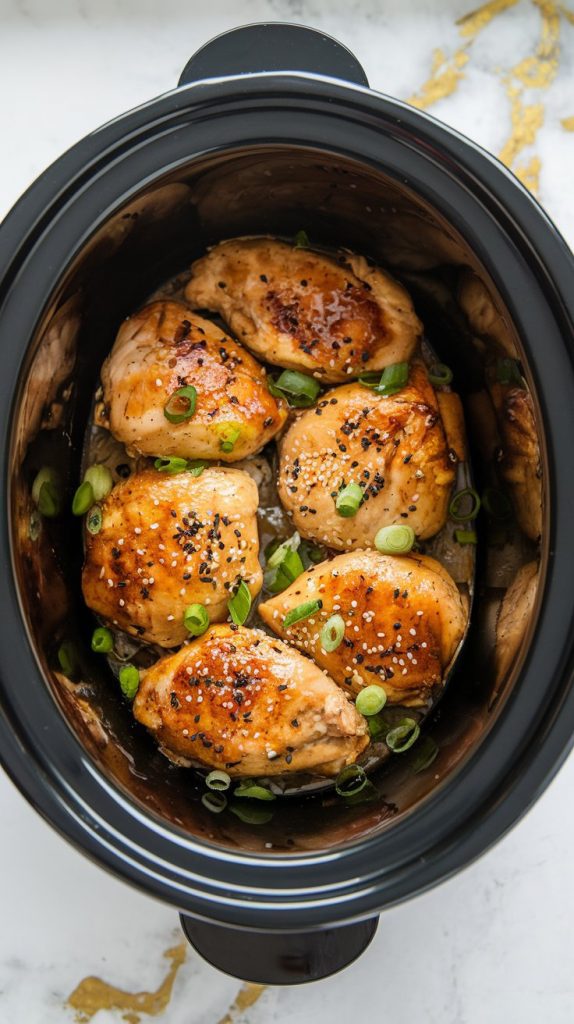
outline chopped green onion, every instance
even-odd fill
[[[296,234],[294,244],[296,248],[309,248],[309,238],[305,230],[299,230]]]
[[[120,685],[122,692],[127,699],[132,700],[135,698],[139,687],[140,677],[137,667],[132,664],[126,664],[120,669],[119,676]]]
[[[390,729],[386,736],[386,744],[393,753],[402,753],[410,748],[416,741],[420,734],[420,727],[414,719],[410,718],[404,718],[395,726]]]
[[[252,600],[250,591],[245,581],[242,579],[235,593],[228,602],[228,609],[234,624],[240,626],[244,624],[250,612]]]
[[[52,518],[57,516],[61,510],[61,496],[59,482],[59,476],[56,471],[49,467],[43,467],[36,476],[32,486],[32,497],[42,515],[48,518]]]
[[[428,376],[431,383],[434,387],[443,385],[445,386],[451,383],[453,378],[453,372],[448,366],[442,363],[435,363],[428,369]]]
[[[478,494],[474,489],[469,487],[457,492],[450,503],[449,510],[450,517],[458,522],[463,522],[475,518],[479,511],[481,506],[480,498]],[[470,507],[464,512],[464,505],[468,503],[467,499],[470,499]]]
[[[211,812],[215,814],[221,813],[227,807],[227,799],[223,792],[210,791],[202,794],[201,799],[202,804]]]
[[[273,810],[254,804],[244,804],[238,803],[229,805],[230,811],[242,821],[247,824],[260,825],[266,824],[273,819]]]
[[[429,735],[420,739],[409,756],[409,766],[413,773],[417,774],[427,769],[434,761],[438,755],[439,749],[436,743]]]
[[[276,799],[276,795],[268,789],[260,785],[253,783],[248,780],[244,780],[234,791],[234,797],[253,799],[265,801],[272,801]]]
[[[402,362],[387,366],[379,376],[372,373],[365,374],[359,378],[359,383],[370,388],[383,397],[389,397],[400,391],[408,382],[409,370],[409,366],[408,362]]]
[[[523,388],[523,379],[520,370],[519,365],[516,360],[509,358],[499,358],[496,363],[496,377],[499,382],[506,385],[514,385]]]
[[[378,789],[373,784],[370,780],[366,780],[365,785],[358,792],[345,796],[345,802],[347,806],[353,806],[358,804],[371,803],[380,798],[380,794]]]
[[[390,724],[379,714],[368,717],[367,723],[370,735],[374,742],[379,742],[385,739],[387,734],[391,728]]]
[[[415,541],[415,535],[412,527],[405,525],[395,524],[380,528],[375,536],[374,543],[378,551],[385,554],[406,554],[411,551]]]
[[[313,615],[322,608],[322,600],[318,599],[305,602],[297,606],[287,613],[283,620],[283,628],[286,628]]]
[[[186,459],[175,456],[171,457],[159,457],[155,459],[154,466],[157,471],[166,473],[175,474],[185,471],[188,467],[188,463]]]
[[[63,672],[67,676],[71,676],[77,667],[77,655],[75,646],[72,642],[66,641],[60,645],[57,654],[59,664]]]
[[[279,593],[286,589],[304,570],[304,566],[294,545],[300,542],[297,533],[293,538],[277,546],[268,559],[264,580],[266,589],[272,593]]]
[[[230,786],[231,782],[231,778],[228,773],[221,770],[212,770],[207,776],[205,780],[207,786],[210,790],[219,791],[227,790]]]
[[[173,392],[164,406],[164,416],[171,424],[177,424],[186,421],[192,417],[195,411],[197,398],[197,392],[194,386],[184,386]]]
[[[277,568],[282,562],[287,551],[297,551],[300,544],[300,535],[296,532],[289,538],[282,542],[275,540],[268,545],[265,550],[265,555],[267,563],[267,568]]]
[[[102,501],[111,491],[113,487],[113,477],[111,472],[107,466],[100,464],[96,464],[89,467],[84,475],[84,482],[88,482],[91,485],[95,501]]]
[[[207,469],[208,463],[204,460],[197,459],[193,460],[188,460],[187,465],[187,470],[191,475],[195,477],[199,477],[203,472],[206,467]]]
[[[274,397],[286,398],[290,406],[297,408],[304,408],[312,406],[315,402],[321,390],[321,384],[312,377],[298,371],[284,370],[276,380],[269,378],[268,383],[268,389]]]
[[[239,428],[232,423],[223,424],[217,425],[216,430],[220,438],[220,449],[227,454],[233,451],[236,443],[240,436],[241,432]]]
[[[357,483],[351,482],[340,490],[335,501],[335,507],[338,514],[343,517],[351,517],[355,516],[363,500],[364,496],[363,491]]]
[[[482,496],[482,504],[486,512],[492,519],[501,520],[507,520],[512,514],[512,505],[508,496],[503,490],[493,487],[487,487]]]
[[[209,626],[209,616],[205,606],[199,603],[195,603],[187,607],[185,610],[183,619],[185,628],[194,636],[200,636],[206,631]]]
[[[72,504],[72,511],[74,515],[79,516],[84,515],[94,503],[94,494],[92,486],[87,480],[80,484],[75,493]]]
[[[100,505],[93,505],[90,509],[86,518],[86,527],[90,534],[94,535],[98,533],[101,529],[103,521],[103,515]]]
[[[340,645],[343,639],[345,631],[345,622],[343,618],[340,614],[334,614],[326,621],[321,630],[320,637],[320,642],[324,651],[330,653],[336,650]]]
[[[477,534],[475,530],[464,530],[458,529],[454,531],[454,539],[461,545],[477,545]]]
[[[310,565],[318,564],[326,558],[326,554],[325,549],[318,545],[306,540],[303,540],[300,545],[298,550],[305,569],[309,568]]]
[[[357,696],[355,704],[357,711],[361,714],[367,717],[373,716],[378,714],[386,704],[387,698],[385,690],[381,687],[373,684],[362,689]]]
[[[99,653],[108,653],[113,650],[113,636],[110,630],[104,627],[99,627],[94,630],[91,641],[91,647],[94,652]]]
[[[338,795],[344,797],[354,796],[362,790],[367,784],[367,777],[363,769],[358,764],[351,764],[342,769],[335,781],[335,789]]]

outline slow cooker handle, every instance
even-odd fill
[[[368,87],[368,81],[363,69],[351,51],[333,38],[317,30],[299,25],[272,22],[249,25],[230,30],[212,39],[193,55],[182,72],[178,85],[184,86],[206,78],[222,77],[261,72],[297,71],[337,78],[361,86]]]
[[[198,953],[215,968],[242,981],[271,985],[292,985],[319,980],[334,974],[357,959],[370,943],[376,931],[378,918],[333,928],[323,928],[319,931],[296,933],[257,932],[226,927],[181,915],[180,920],[185,936]]]

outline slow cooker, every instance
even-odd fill
[[[4,767],[28,800],[66,839],[111,872],[177,909],[190,942],[216,966],[246,980],[290,984],[329,975],[354,959],[371,940],[381,911],[447,878],[484,852],[520,818],[548,783],[571,748],[574,723],[574,530],[574,262],[563,240],[536,201],[500,163],[455,131],[396,100],[372,92],[356,59],[342,45],[309,28],[266,23],[232,31],[208,44],[187,64],[177,88],[110,122],[65,153],[22,197],[0,228],[0,294],[2,486],[0,700],[0,754]],[[474,602],[466,645],[443,697],[424,728],[439,753],[426,771],[411,770],[402,760],[383,776],[377,802],[347,805],[325,794],[277,801],[271,821],[255,824],[209,814],[195,796],[190,773],[167,763],[115,694],[100,660],[89,651],[90,623],[80,592],[81,528],[69,512],[43,523],[34,512],[30,486],[41,465],[57,466],[67,489],[66,509],[78,480],[81,451],[94,383],[119,323],[162,281],[183,270],[213,242],[244,234],[292,235],[300,228],[325,245],[343,244],[380,262],[409,287],[433,347],[452,369],[464,404],[477,488],[487,487],[503,455],[483,397],[493,344],[528,390],[537,454],[541,536],[526,536],[518,516],[501,524],[483,516],[479,525]],[[508,589],[523,564],[535,565],[537,584],[511,651],[501,651],[500,609]]]

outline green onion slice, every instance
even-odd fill
[[[187,466],[187,470],[191,475],[195,477],[199,477],[207,467],[209,463],[204,460],[198,459],[193,460],[188,460]]]
[[[369,373],[365,374],[359,378],[359,383],[370,388],[378,394],[384,397],[389,397],[397,393],[408,383],[409,371],[409,366],[408,362],[400,362],[386,367],[380,375]]]
[[[371,781],[367,779],[363,788],[355,793],[345,796],[345,802],[347,806],[353,806],[357,804],[370,803],[379,799],[381,794]]]
[[[103,514],[100,506],[96,504],[91,507],[86,518],[86,527],[90,534],[94,535],[98,533],[101,529],[103,521]]]
[[[280,593],[290,585],[305,569],[297,550],[300,543],[299,535],[295,533],[290,539],[280,544],[269,545],[265,551],[269,551],[264,581],[266,589],[272,593]]]
[[[445,386],[451,383],[453,378],[453,372],[448,366],[442,363],[435,363],[428,369],[428,376],[430,381],[433,386]]]
[[[75,492],[72,504],[72,511],[74,515],[79,516],[84,515],[94,503],[94,494],[92,486],[88,481],[83,481]]]
[[[164,406],[164,416],[171,424],[177,424],[186,421],[192,417],[195,411],[197,399],[197,391],[192,385],[182,387],[173,392]]]
[[[475,518],[479,511],[481,506],[481,501],[477,492],[472,488],[468,487],[456,493],[451,502],[449,508],[449,514],[451,518],[458,522],[464,522]]]
[[[289,611],[283,620],[283,628],[286,628],[313,615],[322,608],[322,599],[315,600],[304,602]]]
[[[254,804],[248,804],[237,803],[229,805],[230,811],[244,823],[255,825],[264,825],[271,821],[273,817],[273,810]]]
[[[496,363],[496,378],[498,382],[507,385],[512,385],[523,388],[523,379],[520,370],[519,365],[516,360],[509,358],[499,358]]]
[[[270,790],[260,785],[244,780],[234,791],[234,797],[253,799],[264,801],[272,801],[276,799],[276,795]]]
[[[326,621],[321,630],[320,637],[321,648],[328,653],[335,651],[340,645],[343,639],[345,631],[345,623],[343,617],[339,614],[334,614]]]
[[[58,661],[63,673],[67,676],[72,676],[77,666],[77,655],[75,645],[69,641],[65,641],[60,646],[57,653]]]
[[[305,569],[309,568],[312,565],[318,564],[326,559],[326,553],[325,549],[318,545],[306,540],[303,540],[300,545],[298,550]]]
[[[99,653],[110,653],[113,649],[113,636],[110,630],[105,627],[99,627],[94,630],[91,641],[91,647],[94,652]]]
[[[231,782],[231,778],[228,773],[221,770],[212,770],[207,776],[205,780],[207,786],[210,790],[217,791],[223,791],[229,789]]]
[[[154,466],[157,471],[172,474],[176,474],[185,471],[188,467],[188,463],[186,459],[175,456],[170,457],[159,457],[155,459]]]
[[[363,769],[358,764],[351,764],[342,769],[335,781],[335,789],[338,795],[344,797],[354,796],[362,790],[367,784],[367,777]]]
[[[483,493],[482,498],[482,504],[486,512],[492,519],[499,520],[507,520],[512,514],[512,504],[508,496],[503,490],[493,487],[487,487]]]
[[[208,629],[210,621],[208,613],[204,605],[199,603],[195,603],[186,608],[183,619],[185,628],[194,636],[199,637]]]
[[[340,490],[335,501],[335,507],[338,514],[343,517],[352,517],[356,515],[364,497],[363,491],[357,483],[351,482]]]
[[[362,689],[357,696],[355,704],[358,712],[367,717],[373,716],[378,714],[386,704],[387,698],[385,690],[381,687],[373,684]]]
[[[390,724],[384,719],[382,715],[379,714],[368,717],[367,723],[370,735],[374,742],[379,742],[385,739],[391,728]]]
[[[477,545],[477,534],[475,530],[466,530],[458,529],[454,531],[454,539],[461,545]]]
[[[287,399],[290,406],[298,408],[304,408],[312,406],[315,402],[321,390],[321,384],[312,377],[298,371],[284,370],[277,379],[269,378],[268,383],[268,389],[273,396]]]
[[[409,749],[413,746],[420,734],[420,727],[414,719],[410,718],[403,718],[398,724],[390,729],[386,736],[386,744],[393,753],[402,753]]]
[[[415,541],[415,535],[413,529],[407,525],[394,524],[381,528],[375,536],[374,543],[378,551],[385,554],[406,554],[411,551]]]
[[[236,592],[228,602],[228,609],[233,623],[239,626],[243,625],[248,617],[251,607],[252,600],[249,588],[245,581],[241,580]]]
[[[409,766],[413,773],[417,774],[427,769],[435,760],[438,754],[439,750],[438,746],[429,735],[420,739],[409,756]]]
[[[35,478],[32,487],[32,497],[42,515],[48,518],[56,517],[60,513],[62,503],[59,482],[59,477],[56,471],[49,467],[43,467],[38,473]]]
[[[309,238],[305,230],[301,229],[296,233],[294,242],[295,248],[308,248],[310,243],[309,242]]]
[[[226,453],[231,453],[234,449],[236,443],[240,436],[241,432],[239,428],[232,423],[224,423],[216,426],[216,430],[220,438],[220,449]]]
[[[140,677],[138,668],[132,664],[126,664],[120,669],[119,676],[120,687],[125,697],[130,700],[134,699],[139,688]]]
[[[202,794],[201,799],[202,804],[211,812],[215,814],[221,813],[227,807],[227,799],[223,792],[210,791]]]
[[[88,468],[84,476],[84,481],[91,485],[94,498],[97,502],[102,501],[111,491],[113,487],[113,477],[109,468],[102,464],[96,464]]]

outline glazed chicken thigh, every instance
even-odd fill
[[[286,404],[272,396],[267,387],[264,370],[249,353],[212,322],[198,316],[181,303],[157,300],[126,320],[120,330],[113,348],[102,369],[104,403],[111,433],[131,450],[146,455],[212,459],[233,462],[255,453],[279,431],[287,416]],[[185,395],[180,399],[181,415],[177,398],[170,419],[167,404],[178,390],[191,386],[196,392],[195,410],[188,416]]]
[[[154,734],[165,754],[180,763],[223,769],[233,777],[278,775],[288,772],[311,772],[326,776],[336,775],[344,765],[353,763],[370,742],[366,722],[342,692],[312,661],[260,630],[223,625],[212,627],[200,638],[163,658],[143,673],[134,705],[135,718]]]
[[[509,487],[518,523],[526,535],[536,543],[542,534],[542,471],[540,449],[531,395],[525,388],[494,383],[489,390],[495,408],[503,448],[499,454],[499,466],[501,475]]]
[[[356,694],[365,686],[376,684],[384,689],[390,702],[413,706],[425,704],[435,687],[439,686],[463,636],[466,624],[466,611],[455,583],[440,563],[426,556],[390,556],[371,551],[354,551],[310,568],[283,592],[260,605],[259,612],[264,622],[280,636],[307,654],[339,684]],[[345,627],[342,643],[330,652],[324,649],[321,640],[321,628],[334,615],[342,616]],[[315,600],[323,602],[321,608],[311,616],[286,627],[283,619],[294,607]]]
[[[244,579],[253,596],[260,590],[262,578],[258,557],[258,538],[256,518],[258,495],[256,484],[245,472],[228,467],[211,467],[197,477],[187,472],[172,475],[152,470],[145,470],[118,484],[102,504],[102,527],[96,535],[86,532],[86,549],[82,580],[83,593],[87,605],[104,620],[144,640],[168,647],[182,643],[189,635],[183,621],[185,609],[196,602],[204,605],[211,621],[222,621],[228,616],[227,603],[239,579]]]
[[[449,445],[436,396],[422,363],[413,362],[407,385],[394,395],[384,397],[356,382],[328,391],[316,407],[299,415],[285,434],[280,445],[279,496],[295,527],[302,536],[339,550],[371,547],[378,529],[389,524],[409,524],[420,539],[435,535],[444,525],[455,474],[456,452],[462,447],[457,439],[456,447]],[[337,512],[336,502],[340,490],[353,482],[363,490],[362,502],[355,516],[344,517]]]
[[[184,294],[193,307],[219,312],[243,344],[272,363],[287,368],[310,372],[328,382],[339,382],[410,358],[422,330],[408,294],[394,279],[359,256],[346,255],[337,260],[323,254],[267,238],[243,238],[221,243],[193,264],[192,276]]]

